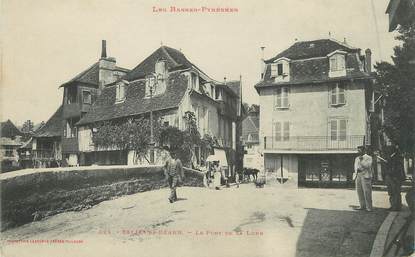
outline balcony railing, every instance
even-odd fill
[[[272,136],[265,137],[263,138],[264,146],[264,150],[300,150],[304,151],[327,150],[347,150],[356,149],[358,145],[362,145],[364,140],[365,136],[361,135],[350,135],[352,136],[339,137],[334,140],[329,136],[293,136],[288,138],[288,140],[283,140],[283,138],[276,138]]]

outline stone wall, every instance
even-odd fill
[[[86,167],[64,168],[34,169],[21,170],[0,175],[1,197],[1,231],[62,212],[69,211],[78,211],[89,208],[98,203],[123,195],[159,189],[166,186],[161,166],[148,166],[144,167],[130,166],[108,166],[104,167]],[[203,186],[203,177],[202,173],[185,168],[185,175],[184,186]]]

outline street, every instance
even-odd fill
[[[350,189],[298,189],[275,185],[259,189],[255,188],[253,184],[243,184],[240,188],[232,187],[216,191],[203,188],[194,188],[186,187],[178,188],[179,201],[172,204],[167,201],[168,189],[164,189],[134,194],[103,202],[90,209],[77,212],[63,213],[41,221],[31,223],[2,233],[2,256],[10,257],[19,256],[184,256],[347,256],[369,256],[375,236],[387,213],[384,209],[388,207],[386,192],[373,191],[373,197],[375,210],[371,213],[353,210],[352,207],[357,205],[357,197],[355,191]]]

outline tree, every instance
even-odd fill
[[[383,96],[384,100],[384,115],[385,121],[383,125],[383,130],[392,142],[398,143],[403,151],[414,154],[415,150],[415,59],[415,15],[412,15],[411,21],[400,26],[398,30],[399,34],[396,38],[403,44],[394,47],[394,54],[392,57],[392,63],[384,62],[376,63],[375,68],[377,73],[378,89]]]
[[[104,149],[129,150],[135,151],[136,156],[147,159],[147,154],[150,147],[150,121],[146,118],[142,117],[135,119],[130,119],[126,121],[119,122],[113,121],[109,121],[97,124],[96,131],[92,134],[92,139],[95,145],[96,146]],[[161,123],[159,118],[155,118],[153,122],[154,139],[157,144],[159,142],[161,129]]]
[[[25,141],[29,139],[30,139],[34,132],[34,123],[30,120],[26,120],[22,126],[21,132],[22,131],[23,133],[23,137],[21,138]]]
[[[30,120],[26,120],[22,126],[22,129],[21,129],[23,133],[33,133],[34,127],[34,123]]]
[[[201,146],[199,148],[207,153],[212,153],[213,147],[215,145],[217,145],[217,139],[207,134],[205,134],[202,138],[199,132],[197,127],[195,114],[192,112],[186,112],[183,118],[184,118],[186,124],[186,128],[182,131],[176,127],[168,126],[163,128],[160,137],[160,145],[169,145],[170,149],[176,151],[179,157],[185,166],[191,167],[192,158],[194,155],[194,146]]]

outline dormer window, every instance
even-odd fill
[[[341,51],[337,51],[329,55],[329,77],[333,77],[346,76],[346,64],[345,59],[346,53]]]
[[[330,58],[330,71],[334,72],[336,71],[340,71],[345,69],[345,56],[340,54],[337,54],[331,57]]]
[[[191,71],[189,78],[189,83],[190,88],[194,90],[199,91],[199,79],[197,74],[192,72]]]
[[[116,84],[116,103],[123,102],[125,99],[125,84],[121,82],[121,83]]]
[[[156,62],[155,67],[155,72],[157,75],[160,74],[164,75],[166,72],[166,64],[164,60],[160,60]]]
[[[162,94],[166,91],[166,81],[165,75],[159,74],[152,74],[148,76],[147,76],[145,84],[145,96],[146,98],[151,97]]]
[[[276,82],[281,81],[289,81],[289,59],[283,58],[277,60],[273,63],[271,63],[271,76],[273,79],[274,77]]]

